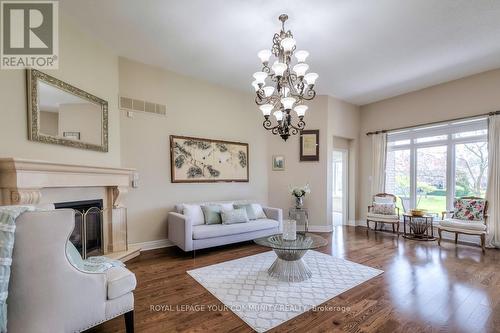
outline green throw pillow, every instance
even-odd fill
[[[227,224],[242,223],[249,222],[249,219],[245,208],[239,208],[241,209],[227,210],[222,210],[221,212],[222,222],[223,224]]]
[[[68,240],[66,244],[66,254],[68,259],[73,266],[81,270],[83,270],[84,266],[84,262],[79,252],[75,246]]]
[[[236,209],[240,209],[244,208],[246,211],[249,220],[253,220],[257,219],[257,217],[253,208],[252,204],[234,204],[234,208]]]
[[[201,206],[204,216],[205,224],[220,224],[222,223],[221,216],[221,207],[217,205],[208,205],[206,206]]]

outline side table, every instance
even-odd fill
[[[403,237],[410,239],[418,240],[423,241],[433,241],[437,239],[433,234],[433,221],[434,217],[430,215],[416,216],[409,214],[404,213],[403,216],[404,227],[403,225],[404,233]],[[407,232],[407,223],[409,228],[409,232]]]
[[[299,208],[293,207],[289,209],[289,215],[288,213],[289,218],[294,220],[297,222],[297,226],[304,226],[304,233],[309,231],[308,228],[308,212],[307,208]]]

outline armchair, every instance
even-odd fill
[[[126,333],[133,333],[133,319],[134,297],[132,292],[135,288],[136,282],[135,275],[123,267],[114,267],[103,273],[89,273],[81,271],[70,263],[66,254],[66,244],[74,226],[74,211],[67,209],[47,211],[27,212],[17,218],[8,299],[8,332],[14,333],[37,332],[43,333],[54,332],[80,332],[120,315],[125,315]]]
[[[379,193],[373,196],[372,205],[368,206],[367,219],[366,223],[369,230],[369,222],[374,222],[374,230],[377,230],[378,223],[383,224],[391,224],[393,232],[397,232],[399,237],[400,212],[398,207],[396,207],[396,201],[397,199],[395,195],[386,193]],[[384,208],[384,206],[389,206],[384,209],[384,212],[379,210],[380,207]]]
[[[441,245],[442,231],[450,232],[455,234],[455,244],[458,244],[458,235],[462,234],[480,236],[482,252],[485,253],[485,240],[487,228],[487,216],[488,203],[485,199],[478,197],[470,196],[456,199],[454,203],[454,210],[442,212],[442,220],[438,226],[438,245]]]

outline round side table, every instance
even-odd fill
[[[410,239],[422,241],[433,241],[437,239],[433,234],[433,216],[429,215],[417,216],[405,213],[403,216],[404,227],[403,225],[404,233],[403,237]],[[407,223],[409,228],[409,232],[407,232]]]

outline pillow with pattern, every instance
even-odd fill
[[[376,214],[387,215],[395,215],[395,204],[393,203],[373,203],[373,205],[372,212]]]
[[[239,208],[241,209],[226,210],[222,210],[221,213],[222,223],[225,224],[244,223],[249,222],[249,220],[246,209],[244,208]]]
[[[453,218],[456,219],[474,221],[482,221],[483,219],[486,202],[484,199],[455,199],[454,203],[454,207]]]

